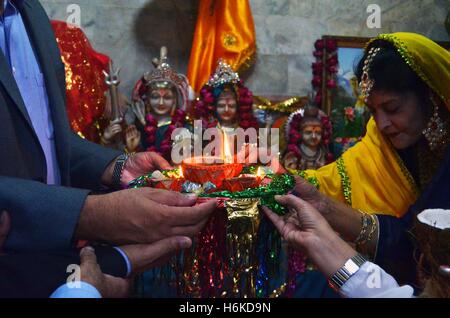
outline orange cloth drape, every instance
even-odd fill
[[[206,83],[216,67],[218,59],[221,58],[230,65],[232,66],[235,71],[239,71],[243,66],[248,65],[252,62],[256,51],[256,38],[254,24],[250,6],[248,0],[201,0],[200,2],[196,27],[190,58],[188,70],[188,77],[191,85],[194,91],[198,92],[202,86]]]

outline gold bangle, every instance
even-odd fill
[[[358,245],[363,244],[367,241],[369,225],[370,226],[372,225],[370,224],[372,220],[368,214],[360,210],[358,210],[361,214],[361,230],[358,236],[354,242],[354,243]]]
[[[369,215],[372,220],[372,227],[367,237],[367,242],[369,242],[371,241],[374,234],[377,230],[378,226],[376,216],[372,214]]]

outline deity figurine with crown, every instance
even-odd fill
[[[333,161],[333,158],[328,149],[332,133],[332,128],[329,118],[321,111],[316,107],[310,105],[291,114],[286,123],[287,150],[282,160],[284,167],[288,170],[296,170],[317,169]]]
[[[187,78],[183,74],[179,74],[174,71],[168,63],[167,58],[167,48],[161,47],[160,58],[152,61],[155,67],[153,71],[145,73],[136,84],[134,89],[132,98],[133,102],[125,116],[126,121],[129,125],[126,131],[126,145],[128,152],[135,152],[140,150],[157,152],[170,161],[172,145],[172,132],[177,128],[186,126],[186,110],[189,99],[190,86]]]
[[[214,73],[200,91],[200,95],[194,104],[195,118],[202,120],[203,129],[215,127],[220,129],[229,136],[233,136],[237,128],[247,129],[252,127],[258,130],[258,123],[253,114],[253,96],[251,91],[246,87],[240,79],[238,73],[234,71],[230,65],[220,59],[217,67]]]

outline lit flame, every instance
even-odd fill
[[[227,134],[224,131],[223,138],[223,159],[224,163],[232,163],[233,161],[233,157],[231,151],[229,142]]]
[[[185,178],[184,177],[182,166],[179,166],[178,168],[179,174],[179,178],[181,179]]]
[[[257,170],[256,176],[257,178],[261,178],[262,179],[266,175],[264,170],[260,165]]]

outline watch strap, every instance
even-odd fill
[[[334,290],[339,290],[359,269],[367,261],[360,253],[351,258],[329,279],[329,283]]]
[[[113,187],[117,189],[121,189],[122,188],[121,183],[121,179],[124,168],[127,160],[128,160],[129,156],[126,154],[121,154],[117,159],[114,168],[112,178]]]

